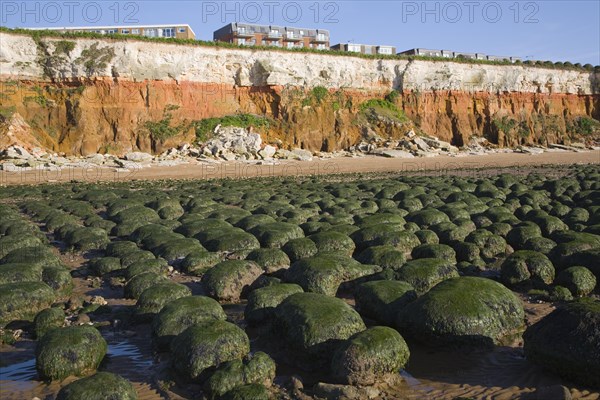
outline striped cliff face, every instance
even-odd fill
[[[51,150],[84,155],[98,152],[109,143],[115,153],[137,150],[157,152],[195,139],[192,121],[240,113],[255,114],[272,118],[270,127],[260,132],[265,141],[281,140],[285,146],[327,151],[343,149],[356,144],[367,130],[385,138],[400,138],[409,130],[414,129],[460,146],[472,136],[485,136],[502,147],[523,144],[567,143],[589,139],[572,127],[580,117],[600,119],[600,74],[574,70],[549,70],[537,67],[464,64],[442,61],[376,60],[342,56],[207,47],[102,39],[69,39],[74,43],[67,46],[58,39],[41,39],[41,45],[28,36],[0,33],[3,45],[0,51],[0,110],[4,116],[18,114],[26,124],[19,127],[26,143],[28,130],[32,147],[35,140]],[[393,105],[408,118],[398,119],[383,112],[373,118],[367,118],[361,105],[372,99],[381,99],[393,89],[398,92]],[[147,121],[164,121],[168,113],[170,126],[179,127],[173,136],[156,138],[147,129]],[[312,93],[315,87],[328,89],[326,95],[315,99]],[[2,132],[10,119],[4,118]]]

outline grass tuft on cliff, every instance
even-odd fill
[[[386,99],[371,99],[364,102],[359,107],[362,114],[364,114],[369,122],[374,123],[381,117],[385,117],[397,120],[401,122],[407,122],[408,119],[402,110],[401,110],[391,101],[386,96]]]

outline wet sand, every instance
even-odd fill
[[[0,185],[38,184],[75,181],[94,182],[176,179],[217,179],[230,178],[239,179],[261,177],[297,176],[351,173],[412,173],[426,171],[436,174],[460,173],[465,174],[478,174],[480,170],[494,171],[509,168],[511,173],[518,173],[520,169],[529,169],[533,166],[600,163],[600,150],[581,152],[549,152],[537,155],[514,153],[499,153],[483,155],[467,155],[458,157],[444,156],[408,159],[388,158],[373,156],[354,158],[345,157],[329,159],[316,159],[312,161],[276,161],[270,164],[259,165],[248,162],[235,162],[184,164],[176,166],[160,166],[156,165],[133,170],[121,170],[90,165],[89,168],[66,168],[61,171],[47,171],[37,170],[18,172],[0,171]]]

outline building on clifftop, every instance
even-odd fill
[[[240,23],[231,23],[215,31],[213,35],[213,40],[249,46],[269,46],[291,48],[310,48],[322,50],[329,49],[330,34],[328,30],[291,27],[270,25],[264,25]]]

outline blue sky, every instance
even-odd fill
[[[136,21],[140,24],[189,23],[199,39],[212,40],[212,32],[226,23],[234,21],[328,29],[331,33],[331,44],[350,41],[357,43],[395,45],[399,51],[415,47],[420,47],[507,56],[518,56],[528,59],[577,62],[600,65],[600,1],[501,1],[320,1],[277,1],[266,0],[233,2],[213,1],[113,1],[81,1],[67,0],[45,1],[17,1],[3,0],[0,4],[0,24],[9,27],[76,26],[87,25],[127,25]]]

